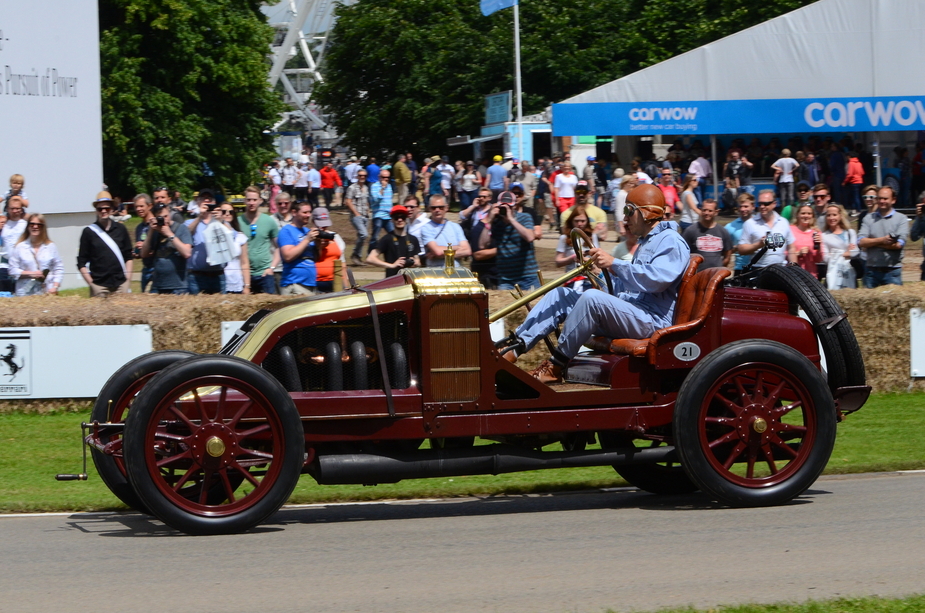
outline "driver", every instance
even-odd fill
[[[591,290],[581,293],[565,287],[559,287],[546,294],[507,341],[512,348],[504,355],[511,362],[527,351],[564,321],[557,350],[531,374],[544,383],[561,382],[567,363],[592,336],[605,336],[611,338],[648,338],[658,329],[671,325],[681,277],[689,264],[690,249],[679,233],[677,222],[662,221],[665,205],[663,193],[654,185],[642,184],[628,193],[624,213],[624,221],[638,238],[638,247],[631,262],[616,259],[600,248],[590,249],[589,257],[601,270],[609,272],[613,282],[613,292]]]

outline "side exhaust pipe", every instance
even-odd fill
[[[495,444],[464,449],[420,450],[408,453],[367,454],[362,453],[321,455],[306,469],[318,482],[325,485],[395,483],[405,479],[460,476],[483,474],[499,474],[542,469],[637,464],[677,461],[676,450],[671,446],[643,449],[542,452],[505,445]]]

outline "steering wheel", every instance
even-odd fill
[[[583,247],[581,249],[581,242],[589,249],[593,248],[594,246],[589,236],[582,230],[578,228],[573,228],[570,234],[573,249],[575,253],[578,266],[588,272],[587,277],[594,288],[603,291],[598,277],[591,272],[591,268],[594,263],[590,260],[585,260]],[[608,293],[613,293],[613,286],[609,271],[601,271],[606,282]]]

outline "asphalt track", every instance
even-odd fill
[[[731,509],[718,506],[703,496],[657,497],[629,489],[590,493],[284,508],[266,524],[245,535],[188,538],[149,518],[134,513],[25,516],[0,516],[0,612],[92,612],[320,612],[375,611],[440,612],[505,611],[553,612],[646,611],[668,606],[788,601],[862,595],[897,596],[925,592],[925,473],[889,474],[823,478],[794,503],[777,508]]]

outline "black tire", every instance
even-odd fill
[[[786,503],[802,493],[813,484],[828,463],[835,441],[836,419],[834,400],[820,371],[806,358],[790,347],[773,341],[750,339],[727,344],[711,353],[693,368],[680,389],[675,408],[673,427],[679,457],[692,482],[720,502],[737,507],[769,506]],[[744,467],[737,472],[733,467],[744,462]]]
[[[325,391],[344,391],[344,386],[342,351],[340,345],[336,341],[331,341],[325,345],[324,359],[325,377]]]
[[[843,386],[860,386],[866,384],[865,368],[860,348],[852,328],[847,318],[843,318],[831,327],[822,323],[844,314],[843,310],[825,287],[807,271],[797,266],[772,265],[763,269],[758,279],[758,288],[783,292],[804,311],[811,322],[824,352],[829,387],[832,391]]]
[[[189,359],[166,368],[152,378],[136,399],[125,428],[125,459],[129,480],[142,502],[164,523],[183,532],[200,535],[243,532],[264,521],[285,503],[298,481],[305,457],[305,441],[300,417],[288,393],[274,377],[251,362],[230,356],[208,355]],[[183,494],[183,486],[194,482],[198,492],[222,482],[228,495],[220,502],[210,494],[194,500]],[[246,478],[250,485],[232,499],[237,476]]]
[[[683,467],[677,462],[670,463],[623,465],[613,465],[614,470],[626,481],[631,485],[641,490],[658,495],[680,495],[692,493],[699,489],[697,485],[691,481]],[[614,449],[635,447],[630,436],[623,432],[603,431],[598,434],[603,449]],[[653,442],[653,446],[659,446],[658,442]]]
[[[192,357],[197,354],[185,351],[169,350],[152,352],[138,357],[128,362],[115,372],[102,387],[91,412],[91,421],[106,422],[111,421],[120,422],[124,420],[137,393],[152,375],[176,362]],[[126,476],[121,450],[117,451],[117,455],[109,455],[91,447],[90,451],[93,462],[101,479],[115,496],[128,506],[143,513],[150,513],[135,493]],[[99,438],[105,444],[117,440],[121,435],[108,436],[104,435]]]
[[[388,348],[389,360],[387,364],[391,387],[394,389],[406,389],[410,387],[410,371],[407,356],[404,348],[401,343],[396,341],[391,343]]]
[[[350,343],[348,348],[350,360],[351,370],[353,377],[353,390],[363,390],[368,389],[368,363],[366,357],[366,349],[365,344],[361,341],[357,340]]]

